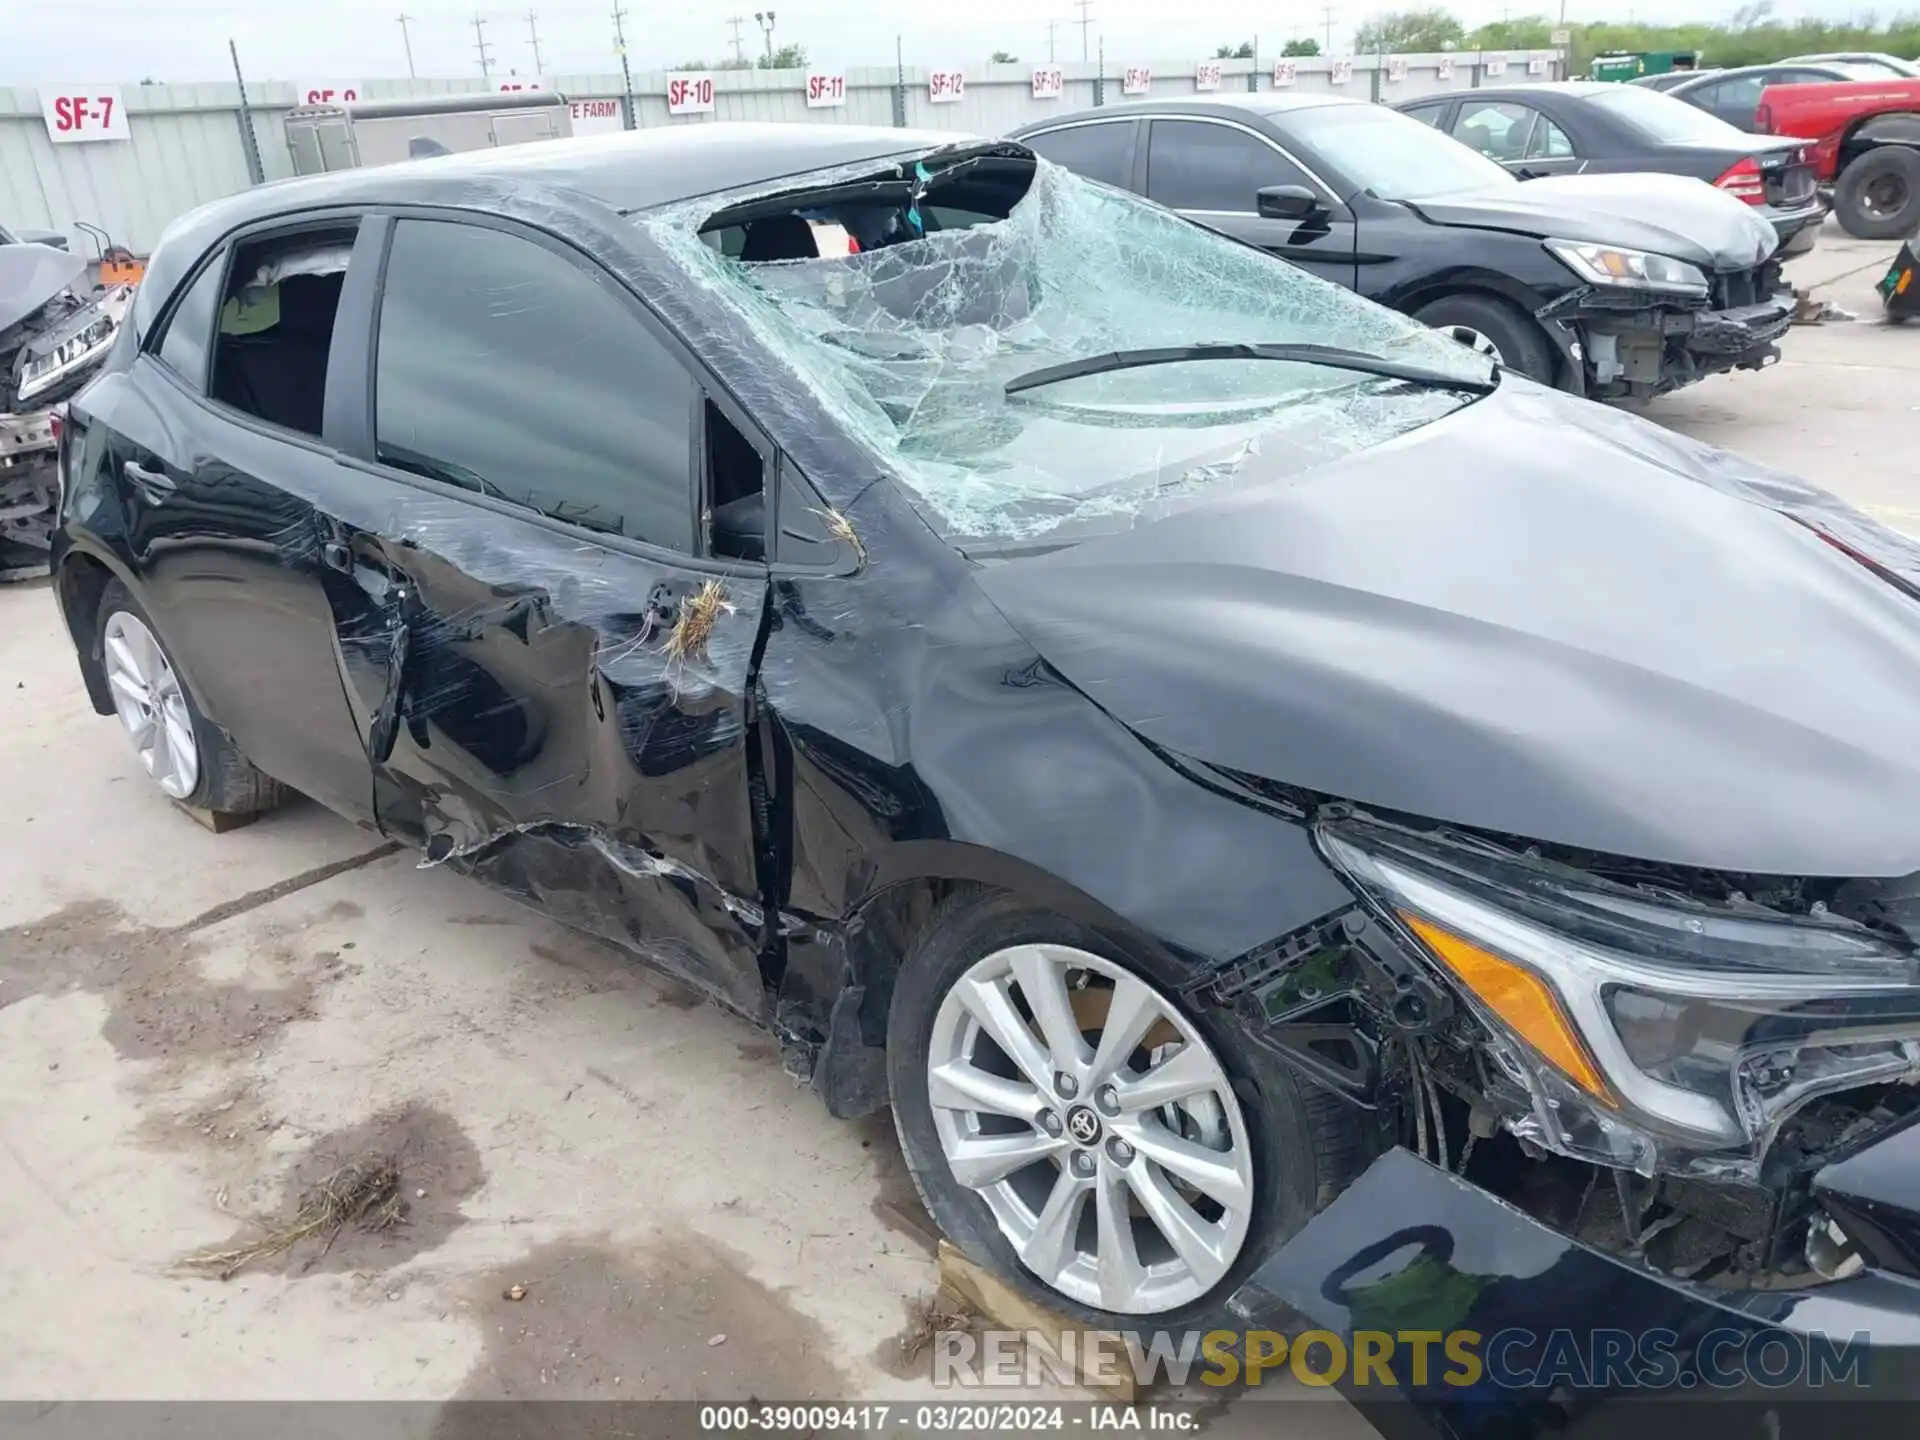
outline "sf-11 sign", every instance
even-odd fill
[[[670,76],[667,83],[666,97],[669,115],[679,115],[712,112],[715,108],[715,83],[711,73],[684,73]]]
[[[846,102],[846,80],[844,74],[810,73],[806,81],[806,104],[808,108],[828,108],[843,107]]]
[[[1032,98],[1038,100],[1056,100],[1062,98],[1064,91],[1064,69],[1058,66],[1035,67],[1032,73]]]
[[[130,139],[130,130],[118,86],[44,85],[38,88],[49,139],[56,143],[68,143]]]

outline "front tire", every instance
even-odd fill
[[[1883,145],[1861,154],[1846,166],[1835,185],[1834,212],[1843,229],[1853,237],[1880,240],[1902,238],[1920,229],[1920,150],[1898,145]]]
[[[117,715],[147,773],[165,795],[187,806],[219,814],[255,814],[272,808],[284,799],[284,788],[249,763],[229,737],[200,713],[174,662],[141,606],[121,582],[113,579],[104,590],[97,615],[96,652]]]
[[[1555,383],[1552,354],[1548,339],[1534,320],[1512,304],[1492,296],[1466,293],[1444,296],[1420,308],[1412,318],[1444,333],[1511,370],[1549,387]]]
[[[1204,1002],[1179,998],[1188,975],[1158,955],[1129,954],[1084,928],[997,892],[958,894],[934,913],[897,978],[889,1019],[888,1070],[895,1118],[909,1170],[933,1218],[964,1252],[1037,1300],[1090,1325],[1190,1325],[1216,1319],[1242,1281],[1359,1170],[1364,1147],[1356,1112],[1302,1084]]]

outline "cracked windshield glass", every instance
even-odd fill
[[[1059,544],[1132,526],[1221,487],[1272,480],[1392,438],[1468,404],[1491,377],[1488,362],[1452,341],[1287,264],[1134,197],[1004,150],[834,171],[769,191],[671,207],[642,222],[675,260],[739,312],[774,353],[907,484],[930,523],[971,554]],[[1264,358],[1177,358],[1151,364],[1123,352],[1226,344],[1331,346],[1416,371],[1415,380],[1359,373],[1324,363]],[[1054,365],[1118,354],[1117,369],[1007,388]]]

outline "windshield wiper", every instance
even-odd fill
[[[1311,343],[1283,344],[1256,344],[1217,342],[1181,346],[1129,349],[1092,356],[1036,369],[1008,380],[1003,389],[1008,396],[1066,380],[1127,369],[1191,361],[1220,360],[1262,360],[1300,362],[1399,380],[1431,388],[1456,390],[1477,395],[1493,393],[1497,381],[1464,378],[1354,350]]]

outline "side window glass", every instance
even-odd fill
[[[216,314],[219,308],[226,258],[223,252],[209,261],[177,305],[169,321],[157,353],[159,358],[198,391],[205,393],[208,386],[208,368]]]
[[[395,227],[380,310],[375,383],[376,456],[384,464],[507,501],[583,527],[693,552],[695,524],[691,469],[695,392],[694,379],[633,313],[613,282],[526,238],[458,222],[403,220]]]
[[[1559,127],[1543,115],[1535,112],[1533,128],[1529,139],[1525,159],[1548,159],[1572,157],[1575,153],[1571,141]]]
[[[1437,126],[1445,108],[1444,104],[1436,104],[1411,107],[1402,112],[1428,126]]]
[[[1525,145],[1533,113],[1528,107],[1510,102],[1465,101],[1452,129],[1455,137],[1490,158],[1503,163],[1524,159]]]
[[[1084,177],[1119,187],[1128,187],[1131,178],[1128,172],[1131,133],[1135,122],[1128,121],[1080,125],[1035,136],[1022,142],[1041,156]]]
[[[1312,187],[1307,176],[1269,144],[1250,133],[1229,126],[1190,121],[1155,120],[1149,127],[1147,197],[1173,209],[1255,213],[1257,190],[1268,186],[1293,184]]]
[[[215,336],[209,393],[213,399],[269,423],[316,437],[321,434],[330,347],[343,282],[358,224],[272,236],[237,245],[226,279]]]

